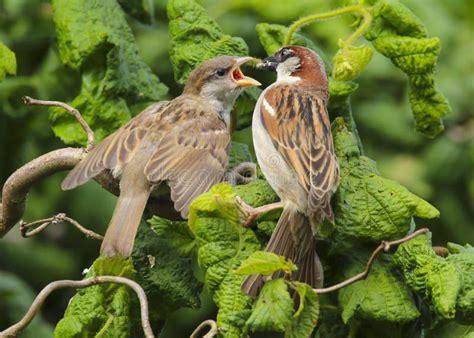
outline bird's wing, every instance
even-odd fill
[[[330,196],[338,182],[339,170],[331,135],[330,124],[325,102],[317,95],[317,91],[312,91],[289,85],[274,85],[265,92],[260,104],[262,124],[266,129],[274,145],[290,168],[294,170],[300,184],[308,193],[308,205],[311,210],[323,209],[328,217],[333,216],[329,204]]]
[[[175,209],[185,218],[188,216],[189,206],[193,199],[202,193],[207,191],[214,185],[222,180],[228,163],[228,152],[230,145],[230,135],[224,121],[214,112],[210,113],[206,111],[204,106],[193,107],[194,112],[186,111],[185,120],[180,122],[169,132],[164,135],[154,153],[145,167],[145,174],[150,182],[167,181],[171,191],[171,199],[173,200]]]
[[[79,162],[63,181],[62,186],[62,190],[70,190],[86,182],[98,174],[105,169],[111,169],[120,168],[131,159],[149,130],[153,125],[152,121],[156,119],[169,104],[169,101],[163,101],[152,105],[131,120],[125,125],[109,136],[91,150],[81,162]]]

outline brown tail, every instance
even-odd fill
[[[265,250],[285,257],[297,264],[298,270],[291,276],[293,280],[297,280],[308,284],[314,287],[321,287],[323,284],[323,271],[321,263],[315,249],[315,242],[309,218],[295,209],[290,205],[286,205],[282,214],[270,239]],[[242,291],[253,297],[256,296],[264,281],[262,275],[251,275],[245,281],[241,287]],[[283,277],[281,272],[277,272],[272,274],[271,278]]]
[[[101,254],[109,257],[119,255],[126,257],[130,256],[132,251],[135,237],[148,199],[150,194],[148,190],[144,189],[130,193],[126,193],[122,196],[121,194],[118,200],[110,223],[101,246]]]

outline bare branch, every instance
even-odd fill
[[[103,240],[103,236],[100,235],[84,227],[78,222],[71,218],[67,217],[65,213],[60,213],[52,217],[45,219],[38,220],[33,222],[27,223],[20,221],[20,229],[22,236],[26,238],[31,237],[39,233],[48,227],[49,225],[67,222],[74,226],[80,231],[85,234],[87,238],[91,238],[99,240]],[[36,227],[32,230],[28,231],[30,227]],[[36,225],[41,224],[38,226]]]
[[[208,326],[210,327],[209,331],[201,338],[212,338],[218,335],[218,330],[217,323],[213,320],[206,320],[200,324],[193,332],[190,337],[191,338],[198,338],[197,334],[205,327]]]
[[[342,282],[326,288],[313,289],[316,293],[321,294],[329,293],[340,289],[347,286],[360,280],[366,279],[377,256],[383,251],[387,252],[393,246],[399,245],[412,239],[422,234],[429,232],[428,228],[422,228],[400,239],[392,241],[383,241],[374,251],[369,259],[369,260],[364,271]]]
[[[31,322],[36,314],[40,311],[41,307],[48,296],[55,290],[63,288],[84,288],[99,284],[114,283],[125,285],[133,289],[137,295],[140,303],[141,316],[141,320],[144,333],[147,338],[152,338],[154,337],[149,320],[148,302],[144,291],[140,285],[134,281],[127,278],[115,276],[97,276],[78,281],[72,280],[61,280],[52,282],[42,289],[35,299],[24,317],[18,322],[0,333],[0,337],[10,337],[15,336]]]
[[[58,101],[49,101],[34,99],[28,96],[24,96],[23,99],[24,104],[28,105],[41,106],[53,106],[60,107],[66,110],[75,117],[80,124],[82,128],[83,128],[87,135],[87,144],[86,151],[90,150],[94,145],[95,141],[94,138],[94,134],[92,130],[82,116],[80,112],[76,109],[65,103]]]

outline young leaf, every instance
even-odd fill
[[[283,257],[270,252],[258,251],[255,252],[242,262],[238,269],[234,271],[235,274],[240,275],[250,275],[254,274],[269,275],[276,271],[281,270],[288,274],[292,272],[298,270],[294,263],[288,260]]]
[[[406,7],[397,0],[382,0],[377,2],[373,9],[374,21],[366,35],[367,39],[372,42],[375,49],[388,58],[399,68],[408,75],[410,84],[409,99],[415,120],[415,129],[428,137],[434,137],[444,130],[441,118],[449,113],[451,109],[447,100],[435,86],[434,73],[437,59],[440,52],[440,42],[438,38],[427,38],[426,29],[419,19]]]
[[[196,279],[193,272],[191,252],[195,249],[194,238],[185,222],[168,220],[155,216],[147,224],[143,223],[140,227],[135,242],[132,258],[137,271],[136,276],[137,281],[144,289],[150,304],[150,316],[153,321],[163,320],[171,312],[183,307],[197,308],[200,304],[199,296],[202,289],[202,283]]]
[[[359,281],[340,290],[338,295],[339,303],[343,310],[342,317],[344,323],[348,323],[354,316],[360,319],[400,323],[411,321],[420,315],[412,298],[408,288],[399,277],[391,272],[389,264],[378,259],[373,265],[369,275],[365,280]],[[361,252],[357,252],[344,258],[348,265],[343,266],[341,279],[348,278],[364,270],[369,254]]]
[[[130,336],[132,332],[132,322],[130,319],[131,311],[132,295],[133,291],[126,286],[112,283],[111,284],[97,285],[78,290],[76,294],[70,301],[63,318],[59,322],[56,327],[54,333],[55,337],[95,336],[99,332],[111,337],[119,337]],[[117,256],[112,258],[100,257],[95,261],[86,276],[86,278],[94,276],[105,275],[113,275],[134,279],[135,273],[131,260]]]
[[[285,332],[285,338],[289,338],[310,337],[316,326],[319,315],[319,303],[318,296],[310,286],[303,283],[297,282],[295,283],[299,298],[299,306],[293,317],[289,326]]]
[[[336,154],[339,161],[341,172],[340,184],[333,201],[336,218],[335,243],[334,250],[341,250],[351,244],[359,242],[374,242],[402,237],[409,229],[413,217],[430,218],[439,217],[439,212],[427,202],[421,199],[396,182],[383,178],[379,175],[374,162],[361,154],[353,134],[349,131],[341,118],[336,118],[333,127],[333,133]]]
[[[16,59],[15,55],[10,49],[0,42],[0,81],[1,81],[5,78],[6,74],[10,74],[12,75],[16,74],[16,67],[17,69]]]
[[[253,308],[252,313],[246,323],[246,329],[252,332],[261,331],[273,331],[284,332],[291,323],[294,303],[288,291],[287,286],[284,280],[280,278],[273,280],[267,281],[262,288]]]
[[[81,91],[72,104],[75,108],[79,109],[93,130],[97,131],[96,136],[97,141],[104,137],[126,122],[130,117],[129,106],[136,104],[162,100],[167,95],[167,87],[159,81],[140,57],[133,35],[120,6],[115,0],[93,0],[85,2],[78,0],[54,0],[53,4],[59,51],[62,62],[69,66],[82,72],[83,80]],[[67,143],[84,143],[85,137],[74,117],[62,109],[53,108],[50,113],[54,132]]]
[[[353,80],[358,77],[365,68],[372,58],[373,52],[372,48],[365,46],[356,47],[354,46],[349,46],[346,48],[342,48],[338,50],[333,59],[333,69],[332,73],[334,78],[339,81],[349,81]]]
[[[170,56],[176,81],[181,84],[185,84],[188,77],[191,72],[197,65],[210,58],[221,55],[248,55],[248,48],[243,39],[224,34],[218,25],[196,1],[192,0],[169,0],[167,6],[167,10],[169,22],[169,30],[171,39]]]

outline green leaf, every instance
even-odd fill
[[[473,284],[472,269],[474,262],[474,253],[464,253],[449,255],[448,258],[442,258],[434,253],[431,246],[431,234],[427,235],[421,235],[407,242],[400,245],[394,256],[394,262],[401,270],[408,285],[412,287],[414,291],[432,300],[436,312],[445,318],[454,318],[458,308],[461,313],[472,313],[473,296],[472,289]]]
[[[252,162],[253,160],[251,153],[250,153],[248,145],[243,143],[233,141],[231,147],[229,157],[228,170],[243,162]]]
[[[234,271],[235,274],[242,275],[250,275],[254,274],[269,275],[276,271],[281,270],[288,274],[292,272],[298,270],[295,264],[289,260],[282,256],[277,255],[270,252],[258,251],[255,252],[242,262],[238,269]]]
[[[159,81],[140,57],[131,29],[128,25],[124,14],[118,3],[114,0],[93,0],[85,2],[78,0],[54,0],[53,4],[59,51],[62,62],[69,66],[82,72],[82,86],[81,91],[71,104],[80,111],[95,132],[98,141],[126,122],[130,117],[130,107],[136,104],[162,100],[167,95],[167,87]],[[67,112],[55,107],[51,112],[51,118],[54,132],[66,143],[84,143],[85,136],[75,119]]]
[[[425,27],[417,17],[407,7],[395,0],[383,0],[377,2],[373,9],[374,21],[366,35],[367,39],[371,41],[375,49],[385,56],[391,59],[395,66],[399,68],[408,75],[410,84],[409,99],[415,120],[415,129],[428,137],[434,137],[444,130],[441,118],[451,111],[448,101],[438,90],[435,85],[434,75],[437,59],[440,52],[440,38],[428,38]]]
[[[255,107],[258,99],[263,91],[257,87],[247,87],[244,91],[237,99],[232,112],[232,115],[235,116],[236,122],[236,129],[239,130],[251,126],[253,113]]]
[[[178,251],[181,256],[189,256],[195,248],[195,242],[194,237],[188,226],[186,221],[173,221],[156,216],[154,216],[148,220],[150,227],[160,239],[166,242],[169,246]]]
[[[358,47],[352,46],[347,46],[349,47],[339,49],[333,58],[333,76],[336,80],[343,81],[349,81],[353,80],[358,77],[365,68],[370,61],[372,57],[373,53],[373,49],[367,46],[362,46]]]
[[[299,297],[299,306],[293,317],[289,327],[285,330],[285,338],[289,338],[310,337],[315,327],[316,327],[319,315],[319,303],[318,296],[314,291],[311,286],[299,282],[295,282],[296,287]]]
[[[134,265],[137,271],[136,280],[144,289],[150,304],[150,316],[153,322],[164,319],[172,312],[182,307],[198,308],[200,304],[199,296],[202,289],[202,283],[196,279],[193,272],[192,255],[195,250],[195,243],[194,238],[185,221],[173,221],[155,216],[147,222],[141,225],[136,239],[132,256]]]
[[[238,224],[239,220],[234,197],[235,195],[231,185],[224,182],[213,187],[207,192],[195,199],[190,206],[189,223],[191,229],[199,216],[215,216],[220,217],[234,224]]]
[[[1,81],[5,78],[6,74],[15,75],[16,73],[17,67],[15,54],[6,46],[0,42],[0,81]]]
[[[409,322],[420,316],[420,314],[410,294],[410,291],[400,278],[391,271],[389,264],[379,258],[373,265],[367,279],[352,284],[340,290],[338,295],[339,303],[343,310],[342,317],[344,323],[348,323],[353,317],[360,319],[381,321],[397,323]],[[346,279],[355,275],[364,270],[368,258],[371,254],[358,251],[349,256],[343,258],[347,262],[342,268],[342,274],[341,279]]]
[[[461,282],[462,286],[456,301],[456,319],[464,323],[474,325],[474,256],[474,252],[471,246],[471,250],[467,249],[456,254],[450,254],[446,259],[446,261],[453,264],[461,277]]]
[[[238,37],[234,37],[224,34],[216,22],[208,14],[205,9],[193,0],[169,0],[167,6],[167,10],[169,22],[169,31],[171,39],[170,56],[176,81],[181,84],[185,84],[188,77],[191,72],[197,65],[210,58],[221,55],[248,55],[248,48],[244,40]]]
[[[238,211],[235,199],[235,190],[228,184],[218,184],[208,192],[201,195],[191,204],[190,211],[189,225],[196,239],[198,250],[198,262],[205,275],[205,283],[207,288],[211,293],[218,308],[217,323],[223,336],[228,337],[241,337],[245,322],[250,314],[252,299],[241,292],[240,287],[245,278],[232,273],[241,263],[245,259],[254,252],[262,248],[252,230],[243,227],[239,224]]]
[[[131,309],[132,297],[134,292],[126,286],[118,284],[111,283],[109,284],[97,285],[78,290],[76,294],[70,301],[63,318],[58,323],[54,332],[54,336],[63,338],[65,337],[96,336],[96,334],[105,334],[111,337],[123,337],[130,336],[132,332]],[[86,278],[94,276],[107,275],[119,276],[134,279],[135,273],[131,260],[116,256],[112,258],[100,257],[96,260],[87,274]]]
[[[439,213],[435,208],[412,193],[398,183],[380,176],[373,161],[367,157],[361,155],[355,137],[348,129],[341,118],[337,118],[334,123],[333,134],[336,154],[339,161],[341,173],[339,188],[334,197],[333,202],[335,213],[335,240],[336,244],[333,249],[342,250],[352,243],[369,242],[378,242],[391,239],[400,238],[408,232],[412,221],[412,217],[431,218],[438,217]]]
[[[287,289],[287,285],[283,279],[279,278],[274,280],[267,281],[262,288],[253,308],[252,313],[246,323],[246,327],[250,332],[263,331],[273,331],[284,332],[291,322],[293,311],[293,301]]]
[[[0,271],[0,326],[1,330],[5,329],[10,326],[18,322],[28,310],[36,296],[34,291],[22,280],[10,272]],[[20,337],[24,338],[47,337],[51,337],[53,333],[53,329],[44,319],[41,314],[37,314],[24,330],[21,331]]]

